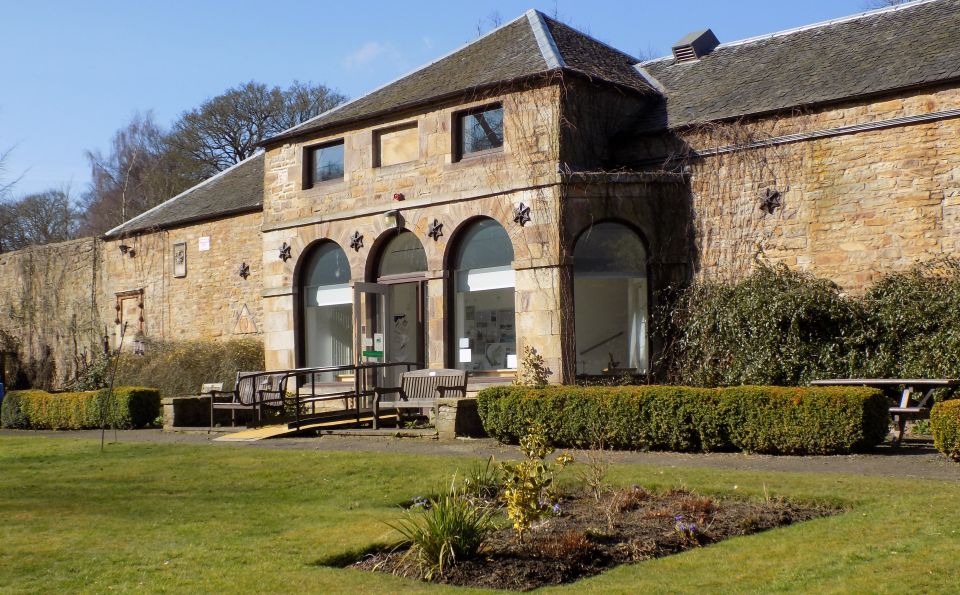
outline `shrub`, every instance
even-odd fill
[[[845,377],[960,377],[960,260],[936,259],[883,277],[861,297],[846,296],[833,282],[778,266],[760,265],[751,275],[735,283],[701,281],[677,292],[664,292],[665,306],[657,316],[655,332],[664,346],[657,364],[658,373],[671,382],[699,386],[732,386],[744,384],[801,385],[814,378]]]
[[[930,427],[933,434],[935,447],[942,453],[956,461],[960,462],[960,400],[951,400],[936,404],[931,411]]]
[[[430,499],[426,504],[409,509],[402,519],[390,525],[403,536],[405,545],[409,545],[408,554],[426,579],[430,581],[435,575],[443,576],[446,569],[457,561],[473,558],[479,553],[495,526],[492,509],[477,506],[462,492],[452,488],[448,493]]]
[[[661,322],[657,332],[665,339],[666,347],[660,364],[672,382],[702,386],[723,386],[745,384],[780,385],[798,385],[820,377],[848,376],[859,363],[856,357],[866,323],[865,313],[859,302],[845,298],[837,285],[828,280],[790,270],[785,267],[760,264],[751,275],[735,283],[697,282],[679,293],[659,318]]]
[[[106,426],[127,429],[146,426],[159,416],[160,398],[157,389],[134,387],[116,387],[113,392],[113,398],[108,400],[109,390],[78,392],[50,393],[37,390],[13,391],[3,400],[2,425],[6,428],[35,429],[89,429],[100,428],[102,419],[106,422]]]
[[[237,371],[264,370],[264,359],[263,344],[258,340],[245,339],[218,342],[210,341],[149,341],[145,348],[146,355],[140,356],[126,353],[122,356],[115,383],[124,385],[157,387],[162,397],[168,397],[197,394],[203,383],[223,382],[225,390],[233,389]]]
[[[594,387],[556,386],[539,389],[513,386],[491,387],[478,394],[478,412],[489,435],[503,442],[515,443],[532,421],[541,424],[557,446],[588,447],[597,428],[601,428],[609,447],[619,449],[684,451],[688,452],[730,450],[775,454],[833,454],[862,450],[883,441],[888,427],[887,402],[880,390],[857,387],[735,387],[720,389],[653,385],[632,387]]]

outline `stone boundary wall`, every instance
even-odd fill
[[[16,357],[6,357],[5,376],[8,384],[26,382],[38,388],[55,388],[73,376],[80,361],[91,358],[99,348],[102,332],[98,310],[102,300],[101,258],[103,245],[96,238],[85,238],[66,242],[34,247],[0,254],[0,350],[17,353]]]
[[[17,354],[7,357],[4,376],[8,383],[50,389],[62,388],[86,364],[101,354],[105,339],[113,349],[118,345],[121,326],[115,323],[118,318],[128,323],[123,349],[133,349],[136,338],[176,340],[209,339],[262,338],[263,305],[261,296],[262,240],[260,233],[261,213],[257,212],[119,239],[85,238],[0,254],[0,350]],[[187,274],[183,277],[175,277],[172,265],[172,245],[183,242],[187,247]],[[201,237],[209,238],[209,250],[199,251]],[[239,272],[243,263],[250,268],[245,279]],[[120,251],[121,244],[127,247],[126,254]]]

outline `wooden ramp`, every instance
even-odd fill
[[[333,419],[322,417],[302,421],[298,429],[294,423],[288,423],[256,427],[228,434],[215,438],[214,441],[231,442],[250,442],[273,438],[293,435],[303,431],[330,429],[338,429],[372,425],[373,417],[372,413],[363,413],[359,420],[354,416],[347,419]],[[380,415],[380,422],[396,421],[397,414]]]

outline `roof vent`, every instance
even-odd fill
[[[709,53],[719,45],[719,41],[710,28],[705,30],[693,32],[687,35],[675,44],[672,48],[673,54],[677,63],[682,63],[695,61]]]

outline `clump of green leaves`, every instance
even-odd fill
[[[528,345],[524,347],[523,354],[520,364],[519,374],[516,384],[524,386],[537,387],[542,387],[547,385],[553,372],[547,365],[545,360],[535,348]]]
[[[494,511],[488,507],[480,506],[462,490],[452,486],[447,493],[415,503],[399,521],[388,524],[403,536],[401,546],[405,545],[409,548],[406,555],[425,579],[430,580],[437,576],[443,576],[447,569],[458,561],[476,557],[495,528]]]
[[[508,518],[512,521],[519,542],[523,542],[524,533],[539,519],[547,515],[560,513],[559,498],[555,488],[555,479],[557,474],[574,460],[567,452],[557,456],[553,463],[546,462],[546,457],[555,451],[548,441],[544,426],[538,423],[531,423],[527,432],[520,440],[520,449],[526,458],[518,463],[504,462],[500,464],[504,479],[503,500]]]
[[[497,500],[503,487],[503,480],[500,468],[495,462],[492,454],[485,463],[475,462],[463,480],[463,490],[469,497],[488,502]]]

